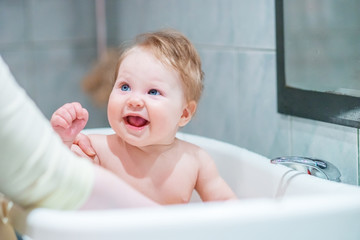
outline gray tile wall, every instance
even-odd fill
[[[81,90],[80,83],[83,77],[89,70],[96,59],[95,22],[95,5],[93,1],[82,0],[0,0],[0,53],[8,64],[16,78],[41,109],[46,117],[50,118],[53,111],[66,102],[79,101],[92,113],[89,122],[89,127],[103,126],[107,124],[105,110],[94,107],[85,93]]]
[[[274,1],[270,0],[150,0],[106,0],[108,45],[117,45],[123,41],[131,39],[139,33],[169,27],[175,28],[187,35],[197,48],[202,58],[205,75],[205,91],[195,118],[183,131],[215,138],[243,147],[271,158],[284,155],[296,155],[316,157],[330,161],[338,167],[343,175],[342,181],[353,184],[359,184],[358,130],[356,129],[278,114],[276,110],[276,67]],[[27,90],[48,118],[57,107],[65,102],[72,101],[81,101],[90,111],[89,127],[107,126],[105,110],[92,106],[90,100],[80,89],[80,81],[96,59],[95,24],[94,1],[83,0],[1,0],[0,5],[0,52],[9,64],[18,80]]]

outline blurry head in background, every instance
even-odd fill
[[[90,95],[93,102],[96,106],[102,107],[106,106],[113,86],[114,80],[114,74],[120,55],[120,51],[117,49],[109,49],[104,53],[103,53],[99,60],[95,64],[88,74],[84,78],[82,82],[82,87],[85,92]]]

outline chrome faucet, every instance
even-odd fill
[[[312,175],[329,180],[337,182],[341,182],[340,178],[341,174],[339,170],[332,164],[326,161],[322,160],[305,157],[289,156],[284,157],[280,157],[272,159],[270,163],[277,164],[281,164],[291,168],[297,170],[304,172],[310,175]]]

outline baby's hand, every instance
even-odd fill
[[[55,111],[51,118],[50,122],[54,130],[58,133],[62,140],[66,145],[70,147],[73,143],[76,137],[85,126],[88,120],[88,111],[84,108],[82,108],[81,104],[77,102],[69,103],[64,105]]]

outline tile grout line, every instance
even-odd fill
[[[360,149],[359,129],[357,129],[357,185],[360,186],[360,151],[359,147]]]
[[[289,146],[290,144],[289,149],[290,153],[289,154],[291,157],[293,154],[293,131],[292,133],[293,129],[293,119],[290,115],[289,117],[289,136],[288,134],[289,140]]]

